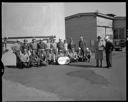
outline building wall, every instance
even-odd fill
[[[114,28],[118,28],[125,27],[126,29],[126,19],[115,19],[113,24]]]
[[[123,35],[125,39],[126,37],[126,19],[125,18],[123,19],[114,19],[114,24],[113,22],[114,30],[116,30],[115,33],[118,34],[120,33],[120,29],[123,29],[124,31]]]
[[[57,41],[60,37],[63,39],[65,39],[65,26],[64,11],[64,7],[63,3],[2,3],[2,36],[5,37],[14,37],[31,36],[49,36],[54,35],[57,37]]]
[[[80,38],[80,35],[83,35],[87,43],[87,46],[90,47],[90,40],[96,40],[96,20],[95,16],[82,16],[80,17],[75,17],[70,19],[66,19],[65,23],[66,27],[66,37],[67,39],[71,37],[72,37],[74,41],[78,46],[78,42]]]

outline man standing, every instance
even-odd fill
[[[70,38],[70,41],[68,45],[69,52],[73,52],[74,48],[76,51],[76,47],[74,43],[72,38]]]
[[[36,39],[32,39],[32,42],[30,44],[30,49],[31,53],[33,51],[35,51],[36,55],[37,53],[37,46]]]
[[[85,57],[86,46],[86,42],[84,40],[83,36],[80,36],[79,47],[81,50],[82,56]]]
[[[95,43],[95,55],[96,63],[96,67],[99,67],[99,61],[100,63],[100,67],[102,67],[103,56],[104,46],[100,36],[99,37],[98,35],[97,40]]]
[[[44,55],[43,56],[45,60],[47,59],[46,50],[47,46],[45,42],[42,41],[44,40],[40,40],[40,41],[37,45],[38,53],[39,57],[40,55]]]
[[[62,51],[63,53],[64,49],[64,44],[60,38],[59,41],[57,44],[58,52]]]
[[[105,50],[106,54],[106,64],[107,64],[106,68],[112,67],[112,52],[114,47],[111,41],[110,40],[109,36],[107,36],[105,40],[106,40]]]

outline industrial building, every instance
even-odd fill
[[[65,23],[66,27],[65,26],[66,32],[65,30],[66,34],[66,38],[69,39],[71,37],[72,37],[74,41],[78,46],[78,42],[80,38],[80,35],[84,36],[86,42],[88,47],[90,47],[93,51],[93,48],[95,41],[97,38],[97,36],[101,36],[104,41],[104,39],[105,36],[111,36],[109,37],[113,38],[113,23],[114,17],[112,16],[107,15],[96,12],[92,12],[88,13],[80,13],[66,17],[65,19]]]

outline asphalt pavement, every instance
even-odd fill
[[[101,100],[126,100],[126,55],[125,51],[121,51],[115,52],[114,50],[113,55],[113,59],[112,61],[113,63],[111,68],[105,68],[106,64],[105,59],[104,57],[103,64],[103,68],[96,68],[95,66],[95,62],[94,55],[92,58],[90,63],[84,62],[70,63],[72,64],[66,65],[50,65],[46,67],[34,67],[27,69],[28,68],[23,69],[19,69],[14,66],[5,67],[5,72],[3,76],[3,100],[10,101],[22,101],[26,100],[33,101],[31,100],[41,101],[39,100],[46,101],[52,100],[54,101],[58,100],[60,101],[64,101],[71,100],[76,101]]]

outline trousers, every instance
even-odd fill
[[[107,66],[110,66],[108,67],[112,66],[112,52],[107,52],[106,55],[106,62]]]

